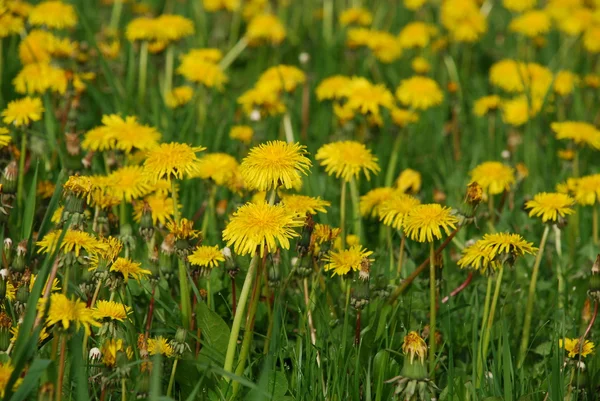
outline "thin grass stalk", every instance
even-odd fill
[[[488,351],[490,338],[496,310],[497,304],[499,298],[504,268],[502,265],[499,270],[497,274],[494,293],[487,322],[486,328],[483,339],[482,350],[482,361],[483,365],[485,365],[484,361],[486,360]],[[480,381],[482,376],[477,379]]]
[[[308,279],[305,277],[303,281],[304,297],[305,304],[307,309],[307,317],[310,333],[311,343],[316,349],[316,332],[312,316],[310,299],[309,292],[308,283]],[[316,359],[318,367],[322,366],[321,365],[320,360],[320,354],[318,350],[316,352],[317,354]]]
[[[538,276],[542,258],[550,228],[550,225],[546,224],[535,261],[530,282],[525,315],[523,326],[523,330],[519,352],[518,364],[516,365],[520,368],[522,366],[526,356],[531,326],[531,321],[533,312],[533,308],[535,300],[535,293]]]
[[[346,181],[342,179],[341,182],[340,210],[340,231],[341,245],[342,249],[345,248],[346,240],[346,228],[345,230],[346,222]]]
[[[430,244],[430,254],[429,258],[430,274],[430,313],[429,336],[428,340],[429,342],[429,374],[432,380],[433,380],[435,376],[436,342],[435,338],[436,324],[436,314],[437,310],[436,306],[436,283],[435,260],[435,246],[433,240]]]
[[[593,243],[597,246],[599,242],[598,233],[598,209],[596,205],[592,205],[592,221],[593,239]]]
[[[247,39],[243,36],[229,51],[222,59],[219,64],[222,70],[226,70],[237,58],[243,51],[247,47],[248,43]]]
[[[553,225],[555,236],[555,244],[556,252],[558,256],[557,270],[558,292],[558,309],[564,309],[564,305],[566,300],[565,296],[566,292],[563,268],[563,264],[564,262],[562,252],[562,244],[561,237],[562,231],[557,225]]]
[[[115,0],[113,4],[113,7],[111,13],[110,25],[110,29],[113,31],[117,31],[118,29],[120,18],[122,13],[123,5],[123,0]]]

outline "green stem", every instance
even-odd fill
[[[190,290],[188,284],[187,269],[182,259],[178,258],[178,274],[180,289],[180,297],[182,320],[182,324],[184,328],[189,329],[191,322],[191,309]],[[176,181],[171,180],[173,205],[178,205],[178,195]],[[178,208],[174,206],[174,219],[177,224],[180,220],[180,216]]]
[[[397,267],[397,277],[400,278],[403,265],[404,253],[405,243],[406,239],[405,235],[401,232],[400,234],[401,236],[401,240],[400,245],[398,262]]]
[[[545,246],[551,225],[546,224],[535,261],[530,282],[525,315],[523,326],[523,330],[519,352],[518,364],[518,368],[522,367],[524,361],[526,356],[531,326],[531,322],[535,297],[535,293],[537,280]]]
[[[123,0],[115,0],[113,4],[113,5],[110,22],[110,26],[111,30],[116,31],[118,28],[123,6]]]
[[[169,397],[171,396],[174,383],[175,375],[178,363],[179,358],[176,358],[173,364],[168,385],[166,396]]]
[[[247,47],[248,43],[245,37],[242,37],[229,51],[225,56],[220,62],[219,65],[223,71],[227,69],[237,58],[243,51]]]
[[[284,133],[285,131],[286,141],[289,143],[294,143],[294,137],[291,119],[288,111],[284,115],[283,119]]]
[[[430,256],[429,260],[430,268],[430,309],[429,340],[429,374],[431,379],[433,380],[435,376],[436,342],[435,338],[436,324],[436,283],[435,260],[435,249],[433,240],[430,244]]]
[[[553,227],[555,234],[555,244],[556,250],[558,257],[557,269],[558,289],[558,309],[560,310],[564,309],[565,301],[566,301],[565,294],[566,293],[564,277],[563,266],[562,243],[562,232],[560,228],[555,224]]]
[[[215,208],[214,207],[215,198],[216,192],[216,185],[211,185],[209,192],[209,197],[207,207],[205,212],[203,218],[201,229],[202,234],[204,239],[208,238],[208,233],[207,231],[209,227],[209,223],[210,219],[214,213]]]
[[[165,70],[164,82],[163,93],[163,99],[166,99],[167,95],[171,92],[172,88],[172,84],[174,63],[174,53],[175,45],[169,44],[166,51]]]
[[[333,0],[325,0],[323,8],[323,34],[326,44],[330,45],[332,43],[333,31],[333,12],[334,4]]]
[[[140,49],[139,69],[138,84],[138,102],[141,106],[144,103],[146,92],[147,75],[148,53],[148,41],[142,41]]]
[[[393,248],[392,233],[390,225],[385,227],[386,234],[386,238],[387,246],[389,253],[389,264],[390,280],[392,280],[394,276],[394,255]]]
[[[20,210],[23,206],[24,196],[24,189],[25,167],[26,154],[27,140],[27,136],[24,130],[21,137],[21,145],[19,161],[18,184],[17,193],[17,197]]]
[[[225,372],[233,373],[233,365],[237,343],[243,317],[249,294],[253,281],[256,269],[260,259],[259,255],[255,254],[252,258],[239,298],[230,335],[225,359],[224,368]],[[230,380],[228,377],[225,377],[226,382]]]
[[[398,132],[394,142],[391,155],[389,160],[384,183],[386,187],[391,187],[395,174],[395,170],[397,163],[401,144],[402,140],[402,132]]]
[[[356,181],[353,176],[350,181],[350,186],[351,198],[353,209],[354,234],[358,236],[361,243],[363,239],[362,226],[362,218],[360,212],[360,203],[358,187]]]
[[[127,399],[127,391],[126,384],[127,380],[124,376],[121,380],[121,401],[126,401]]]
[[[341,248],[344,249],[346,244],[346,231],[345,227],[346,219],[346,182],[343,178],[341,181],[341,187],[340,210],[340,228]]]
[[[495,312],[497,304],[499,297],[503,274],[504,267],[501,266],[497,274],[494,293],[487,322],[486,328],[483,340],[482,349],[482,363],[486,360],[489,344],[491,333],[492,326],[494,321]]]
[[[481,326],[479,338],[480,341],[478,349],[477,366],[477,374],[476,376],[478,381],[482,374],[483,368],[483,362],[481,342],[483,341],[483,338],[486,324],[489,313],[489,309],[491,300],[492,293],[493,279],[491,274],[488,274],[487,283],[486,294],[484,302],[484,309]]]
[[[599,240],[598,237],[598,209],[596,205],[592,205],[592,223],[593,237],[593,241],[594,245],[598,245]]]

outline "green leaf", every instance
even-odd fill
[[[550,341],[541,344],[534,348],[533,351],[537,354],[544,356],[550,355],[550,354],[552,350],[553,343]]]
[[[201,328],[202,336],[201,340],[204,346],[202,352],[206,356],[210,358],[215,362],[220,364],[223,363],[227,349],[230,331],[229,327],[217,313],[209,309],[205,302],[199,302],[196,307],[197,325],[200,330]]]
[[[33,179],[31,183],[29,191],[27,195],[22,224],[22,239],[29,239],[33,228],[33,223],[35,215],[36,205],[36,193],[38,173],[39,164],[36,164],[36,167]]]
[[[257,401],[267,400],[270,399],[278,401],[282,399],[288,391],[289,386],[285,374],[279,371],[269,371],[267,379],[263,376],[259,382],[259,386],[263,391],[262,395],[258,390],[252,390],[246,399]]]
[[[69,348],[70,348],[69,358],[71,363],[71,379],[75,384],[75,395],[74,399],[77,401],[85,401],[89,400],[88,385],[88,374],[87,369],[85,369],[83,357],[83,333],[80,329],[77,334],[72,337]]]
[[[27,373],[22,382],[17,390],[10,399],[10,401],[22,401],[28,398],[31,392],[37,388],[37,384],[40,378],[44,372],[52,362],[51,360],[42,359],[38,359],[33,362],[29,368]]]

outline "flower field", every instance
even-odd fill
[[[0,398],[13,401],[160,400],[388,401],[600,401],[600,323],[596,322],[600,300],[600,0],[0,0]]]

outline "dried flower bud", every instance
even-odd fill
[[[600,254],[598,254],[596,259],[592,267],[590,280],[588,292],[588,296],[593,299],[597,302],[600,302]]]
[[[11,161],[5,168],[1,177],[0,182],[3,188],[3,193],[8,194],[15,194],[17,189],[18,167],[16,161]]]

